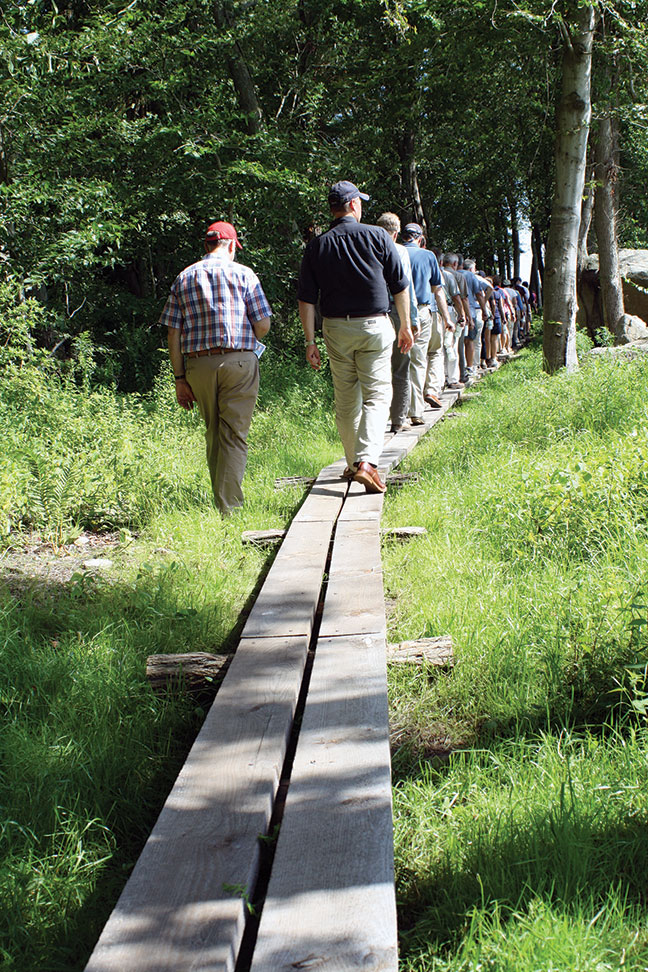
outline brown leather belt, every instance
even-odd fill
[[[186,353],[186,357],[190,358],[223,354],[243,351],[248,349],[243,349],[224,347],[217,347],[188,352]]]

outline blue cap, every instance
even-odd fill
[[[344,205],[354,199],[359,198],[366,201],[370,198],[367,194],[360,192],[354,184],[348,181],[340,181],[331,186],[328,198],[329,205],[333,208]]]

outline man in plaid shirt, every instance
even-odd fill
[[[181,407],[191,410],[195,401],[205,422],[206,452],[216,506],[225,516],[243,503],[242,483],[247,459],[247,437],[259,387],[258,358],[264,347],[259,341],[269,331],[271,311],[256,274],[249,268],[235,262],[236,248],[240,248],[235,228],[228,222],[215,222],[207,228],[205,242],[206,256],[183,271],[175,280],[159,322],[168,327],[168,346],[176,384],[176,396]]]

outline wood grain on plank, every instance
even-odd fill
[[[171,654],[156,654],[146,657],[146,677],[153,690],[159,692],[176,685],[191,691],[208,686],[210,682],[217,682],[221,676],[221,671],[230,659],[230,655],[216,655],[204,652],[191,652]]]
[[[355,637],[319,638],[309,691],[270,882],[250,972],[294,972],[295,968],[341,972],[360,969],[376,972],[396,972],[398,964],[394,879],[390,766],[384,637],[361,635]]]
[[[266,831],[270,819],[307,654],[306,637],[242,640],[227,676],[154,827],[152,833],[85,969],[89,972],[232,972],[246,916],[242,892],[251,890],[258,866],[258,836]]]
[[[293,521],[272,565],[248,618],[243,631],[243,637],[274,637],[286,635],[310,635],[313,619],[319,598],[323,575],[327,559],[333,523],[328,521],[298,522]]]
[[[342,506],[349,484],[347,479],[341,478],[345,463],[341,462],[325,469],[325,475],[320,474],[306,497],[304,502],[293,519],[293,524],[301,522],[315,522],[319,521],[334,522]]]
[[[337,527],[320,630],[320,637],[363,634],[376,634],[385,635],[385,615],[383,581],[378,521],[348,520],[339,519]]]
[[[262,547],[280,544],[285,537],[287,532],[285,529],[277,528],[273,528],[264,530],[244,531],[241,535],[241,542],[245,545],[250,544]]]
[[[452,640],[450,636],[441,636],[436,638],[429,638],[403,642],[388,645],[387,652],[388,663],[401,664],[431,665],[441,667],[454,665],[454,661]]]
[[[418,537],[427,535],[427,528],[420,526],[414,526],[406,527],[400,527],[388,528],[381,530],[381,538],[388,540],[398,540],[403,541]]]

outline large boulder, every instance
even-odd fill
[[[619,263],[623,286],[625,316],[633,320],[624,320],[623,332],[619,339],[624,343],[648,335],[648,249],[621,249],[619,253]],[[579,285],[579,306],[578,321],[589,328],[591,334],[602,325],[602,316],[598,278],[598,254],[592,254],[585,262]]]
[[[611,347],[595,347],[588,353],[592,356],[599,357],[611,357],[619,359],[626,359],[631,360],[640,357],[648,356],[648,339],[634,341],[621,346]]]

